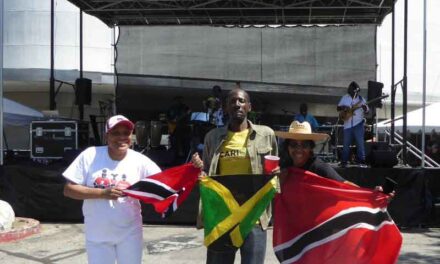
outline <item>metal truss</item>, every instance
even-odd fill
[[[211,0],[205,1],[193,0],[73,0],[68,0],[90,15],[97,17],[109,26],[122,25],[201,25],[224,26],[265,26],[272,25],[276,26],[299,25],[334,25],[357,24],[380,24],[385,16],[390,13],[393,5],[398,0],[271,0]]]

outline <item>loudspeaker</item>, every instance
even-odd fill
[[[370,154],[370,161],[371,167],[391,168],[398,164],[398,161],[397,156],[395,151],[391,149],[387,150],[372,150]]]
[[[397,154],[397,150],[391,146],[386,142],[368,142],[365,144],[366,162],[372,167],[391,168],[398,164]]]
[[[383,83],[378,82],[374,81],[368,81],[368,101],[379,97],[382,96],[382,90],[384,86]],[[382,108],[382,104],[381,100],[380,100],[369,106],[380,108]]]
[[[77,78],[75,82],[75,104],[78,105],[90,105],[91,103],[91,98],[92,82],[90,79],[84,78]]]

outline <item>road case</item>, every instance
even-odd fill
[[[30,125],[30,140],[31,158],[37,158],[56,159],[63,158],[66,151],[78,149],[80,147],[85,147],[88,143],[88,123],[84,122],[79,123],[76,121],[33,121]]]

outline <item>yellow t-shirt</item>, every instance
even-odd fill
[[[228,131],[225,141],[221,147],[220,151],[219,166],[219,175],[252,174],[252,169],[249,154],[246,149],[249,133],[249,129],[245,130],[240,132],[234,132]]]

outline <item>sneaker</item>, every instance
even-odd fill
[[[364,162],[360,162],[359,165],[360,168],[368,168],[368,165]]]

